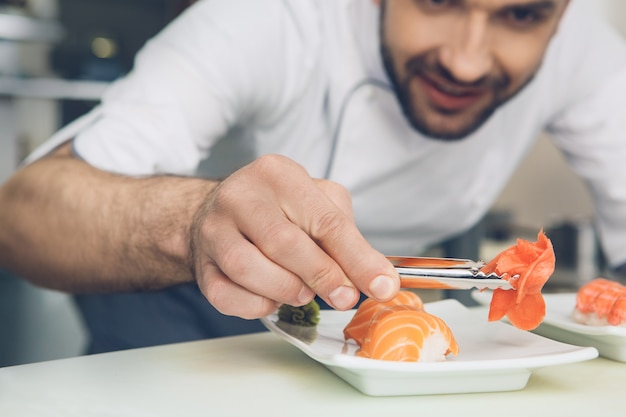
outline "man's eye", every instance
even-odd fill
[[[542,20],[540,15],[536,11],[524,8],[513,8],[506,11],[503,17],[511,24],[523,27],[526,26],[530,26]]]

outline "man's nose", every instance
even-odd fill
[[[489,46],[488,31],[488,17],[484,14],[470,14],[463,18],[463,23],[456,26],[445,41],[440,49],[439,58],[441,65],[445,67],[458,81],[470,83],[479,80],[489,73],[493,64],[493,59],[492,52]]]

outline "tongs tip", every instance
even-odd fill
[[[499,275],[494,272],[485,272],[481,269],[487,264],[483,261],[475,261],[467,259],[449,258],[388,256],[388,258],[402,278],[402,287],[425,288],[466,288],[486,286],[490,288],[501,288],[508,289],[512,287],[509,280],[517,278],[505,274]]]

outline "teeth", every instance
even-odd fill
[[[466,90],[464,89],[459,90],[449,85],[444,85],[432,82],[432,85],[437,89],[446,94],[458,97],[466,96],[475,94],[475,92]]]
[[[462,96],[466,94],[467,93],[455,91],[454,89],[444,86],[440,85],[436,85],[436,88],[447,94],[457,96]]]

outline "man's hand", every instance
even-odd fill
[[[265,156],[239,170],[222,182],[166,175],[136,178],[101,171],[72,156],[69,142],[50,155],[21,169],[0,188],[0,265],[38,285],[69,292],[107,292],[156,290],[195,279],[206,298],[222,313],[247,318],[257,318],[270,314],[279,304],[304,305],[317,294],[336,309],[349,309],[357,302],[360,291],[378,300],[390,299],[399,289],[399,279],[391,263],[368,244],[356,228],[352,216],[350,196],[344,188],[332,182],[312,179],[303,167],[284,157]]]
[[[231,175],[213,190],[206,201],[196,212],[191,229],[191,261],[195,277],[202,292],[221,313],[248,318],[257,318],[269,314],[281,304],[304,305],[317,294],[336,309],[345,310],[353,307],[359,299],[359,291],[381,301],[391,298],[399,290],[399,279],[394,269],[384,256],[369,245],[358,230],[353,221],[350,196],[344,188],[333,182],[312,179],[303,167],[284,157],[272,155],[262,157]]]

